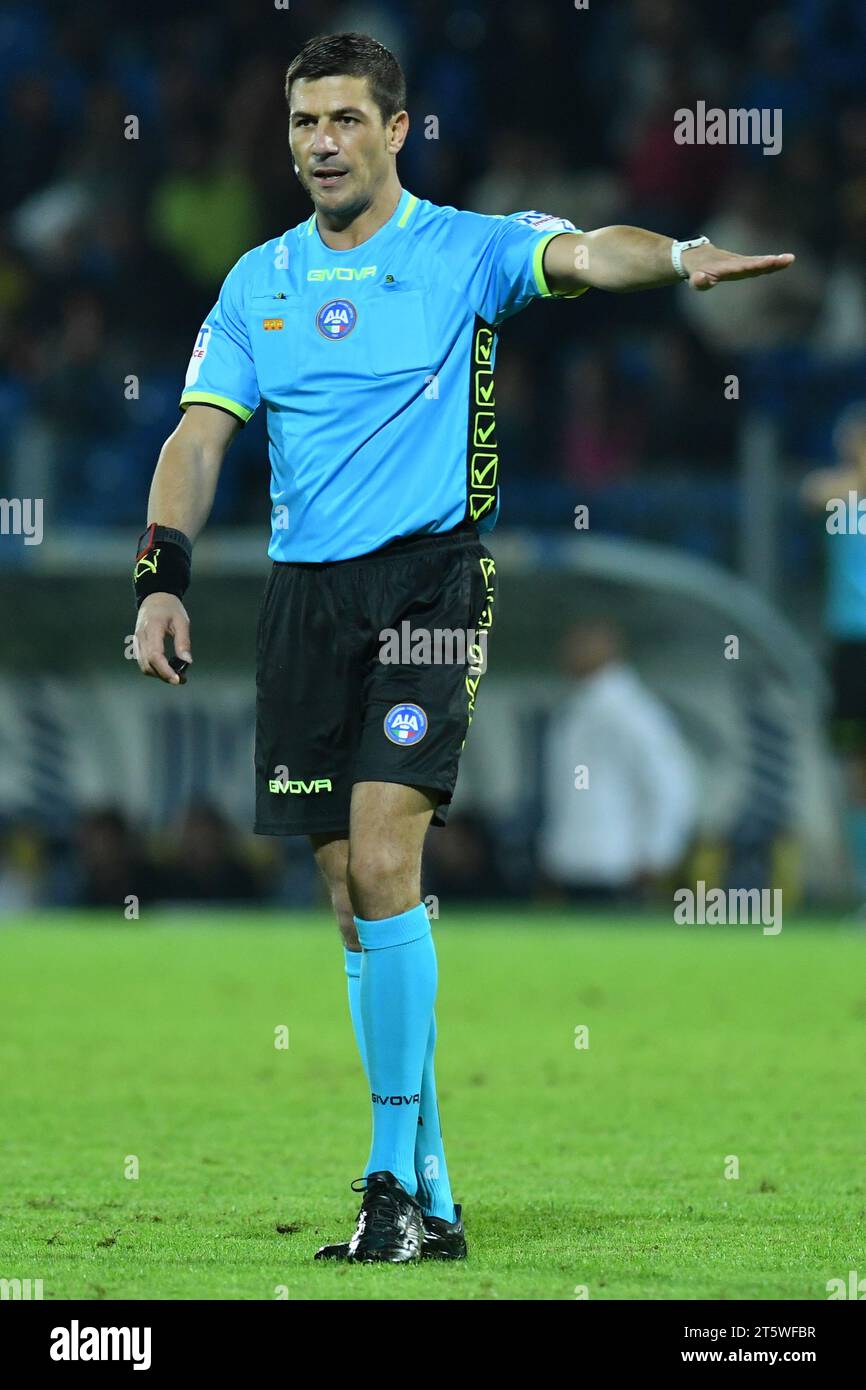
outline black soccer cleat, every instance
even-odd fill
[[[421,1250],[421,1259],[459,1260],[467,1258],[467,1247],[462,1217],[462,1207],[456,1204],[455,1209],[456,1218],[454,1222],[448,1222],[443,1219],[422,1214],[424,1233]],[[344,1260],[348,1259],[350,1242],[322,1246],[315,1254],[315,1260],[324,1259]]]
[[[405,1263],[420,1260],[424,1237],[421,1208],[389,1171],[371,1173],[364,1181],[364,1194],[355,1233],[347,1245],[322,1247],[316,1254],[315,1259],[342,1258],[351,1263]]]
[[[434,1216],[423,1215],[424,1237],[421,1255],[422,1259],[460,1260],[467,1258],[467,1247],[462,1216],[462,1206],[455,1204],[455,1219],[452,1223]]]
[[[349,1247],[348,1242],[334,1244],[326,1245],[319,1248],[314,1255],[314,1260],[347,1260]]]

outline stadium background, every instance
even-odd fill
[[[701,814],[683,873],[746,886],[784,882],[791,903],[857,898],[858,885],[844,844],[841,782],[827,743],[822,525],[798,497],[804,472],[833,460],[832,430],[842,408],[860,397],[866,356],[866,105],[862,96],[866,22],[854,0],[798,0],[763,14],[738,0],[706,12],[673,0],[639,0],[578,11],[568,4],[292,4],[287,10],[238,3],[116,6],[3,5],[0,15],[3,138],[0,193],[0,497],[44,500],[42,544],[0,535],[3,638],[0,660],[0,907],[116,902],[116,884],[135,882],[142,900],[229,896],[298,906],[318,901],[306,846],[250,837],[253,618],[266,567],[267,477],[263,412],[237,438],[228,459],[190,593],[197,671],[182,693],[142,681],[130,656],[129,561],[158,447],[177,422],[177,397],[193,337],[227,269],[242,251],[308,213],[288,160],[281,78],[288,58],[311,32],[358,26],[393,46],[407,70],[412,128],[399,168],[404,185],[432,199],[491,213],[539,207],[588,227],[621,220],[683,237],[705,232],[733,250],[796,250],[796,272],[702,297],[683,289],[534,306],[507,325],[500,341],[497,396],[505,487],[495,547],[502,579],[500,611],[447,849],[430,865],[428,891],[471,897],[538,897],[539,750],[558,689],[557,642],[575,618],[601,615],[624,630],[631,662],[672,711],[699,761]],[[671,111],[696,102],[784,110],[783,150],[674,144]],[[728,634],[741,637],[739,661],[722,656]],[[575,529],[575,507],[589,507],[589,529]]]

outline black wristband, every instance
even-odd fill
[[[156,592],[169,593],[181,598],[190,584],[192,544],[182,531],[152,523],[139,539],[133,578],[137,607],[151,594]]]

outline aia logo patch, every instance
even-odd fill
[[[420,706],[412,703],[402,703],[392,707],[384,719],[384,731],[389,740],[394,743],[407,746],[416,744],[422,740],[428,730],[428,722],[426,714]]]
[[[324,304],[318,312],[316,319],[316,328],[326,339],[335,340],[346,337],[356,325],[357,319],[357,311],[353,303],[347,299],[335,299]]]

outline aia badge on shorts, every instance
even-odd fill
[[[392,707],[384,719],[384,731],[389,740],[396,744],[408,746],[419,743],[425,737],[428,727],[427,715],[420,706],[412,703],[402,703]]]
[[[357,321],[357,311],[353,303],[346,299],[335,299],[324,304],[318,312],[316,319],[316,328],[326,339],[335,340],[346,337],[353,329]]]

